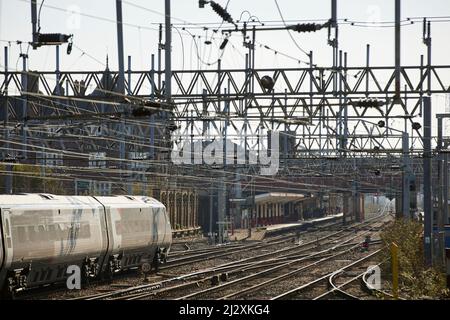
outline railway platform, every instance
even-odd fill
[[[245,239],[250,240],[262,240],[268,235],[272,235],[285,232],[306,230],[307,228],[316,226],[337,221],[342,220],[343,213],[337,213],[339,214],[329,215],[324,217],[296,222],[277,224],[267,226],[257,227],[252,228],[251,237],[248,237],[248,229],[235,229],[233,233],[229,236],[231,241],[240,241]]]

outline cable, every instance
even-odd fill
[[[117,24],[116,20],[103,17],[90,14],[82,13],[78,13],[79,15],[94,19],[112,23]],[[159,31],[158,29],[149,27],[142,26],[130,23],[128,23],[121,21],[122,25],[136,28],[140,27],[143,29],[155,31]],[[49,5],[48,4],[44,5],[42,4],[43,7],[59,11],[66,12],[67,12],[67,9],[55,6]],[[29,0],[15,0],[18,1],[25,2],[29,3]]]
[[[37,33],[40,33],[41,27],[40,22],[41,10],[45,0],[42,0],[41,4],[39,8],[37,23],[38,23],[38,29]]]
[[[173,26],[172,26],[177,32],[179,36],[181,44],[182,52],[182,71],[184,71],[185,67],[185,54],[184,41],[182,36],[180,32],[177,27]],[[180,82],[182,82],[183,77],[184,73],[181,74]],[[179,85],[175,94],[176,94],[179,92],[180,88]]]
[[[182,27],[182,31],[186,32],[194,39],[194,43],[196,48],[196,52],[198,60],[199,61],[203,64],[209,66],[217,64],[218,62],[222,57],[224,55],[225,49],[223,50],[222,51],[218,59],[212,62],[205,62],[200,56],[200,51],[197,43],[195,39],[196,36],[194,35],[189,31],[183,28]]]
[[[307,52],[302,48],[301,48],[295,40],[291,33],[289,29],[286,29],[290,37],[298,49],[307,56],[309,57],[309,53]],[[280,8],[278,4],[277,0],[274,0],[278,11],[285,27],[287,27],[287,25],[285,21]]]

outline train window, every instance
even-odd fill
[[[55,225],[56,230],[57,238],[64,238],[65,236],[63,229],[64,231],[64,225],[59,223]]]
[[[53,199],[53,196],[49,194],[38,194],[43,198],[49,200]]]
[[[11,236],[10,235],[10,229],[11,231],[10,226],[9,219],[5,219],[6,223],[6,231],[5,229],[6,233],[5,231],[7,237]]]
[[[36,235],[39,240],[48,240],[48,235],[45,229],[45,227],[44,225],[40,225],[39,224],[38,229],[37,235]]]
[[[83,239],[90,238],[91,234],[90,233],[90,225],[87,223],[83,223],[79,231],[79,238]]]
[[[29,240],[31,241],[35,241],[37,240],[37,236],[36,231],[34,226],[28,226],[28,232]]]
[[[53,224],[49,225],[48,226],[48,231],[49,239],[56,239],[57,237],[56,238],[57,233],[56,230],[56,226]]]

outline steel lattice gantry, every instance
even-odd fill
[[[221,69],[219,64],[216,70],[188,70],[172,72],[172,98],[174,105],[171,118],[180,128],[179,135],[187,135],[194,140],[202,140],[206,137],[223,136],[245,146],[246,150],[256,150],[267,144],[268,131],[281,131],[295,137],[295,152],[286,159],[281,158],[279,175],[290,177],[308,175],[308,166],[313,166],[316,172],[333,174],[339,171],[354,172],[356,158],[365,163],[366,168],[382,167],[380,159],[386,158],[390,165],[401,162],[402,146],[402,137],[397,127],[403,127],[409,134],[409,148],[412,157],[420,155],[422,148],[421,130],[413,130],[411,123],[420,122],[422,111],[422,97],[431,93],[450,94],[450,66],[403,66],[400,73],[403,86],[400,101],[394,101],[395,89],[395,67],[387,66],[348,67],[345,55],[338,68],[325,67],[278,69]],[[27,119],[28,124],[48,122],[61,126],[61,130],[66,130],[68,121],[73,125],[75,120],[64,120],[64,116],[99,115],[94,122],[106,122],[101,118],[104,102],[123,104],[123,97],[114,93],[118,72],[110,71],[111,81],[106,84],[101,80],[105,71],[84,72],[33,72],[27,83],[27,90],[23,89],[23,72],[0,72],[0,92],[8,96],[9,120],[12,124],[24,121],[14,104],[14,99],[27,100],[28,108],[36,110],[35,115],[60,116],[57,120]],[[125,79],[125,91],[134,98],[158,100],[164,96],[164,87],[157,84],[164,83],[164,72],[155,70],[143,71],[127,71]],[[269,92],[261,83],[262,76],[270,76],[274,82],[274,89]],[[357,103],[368,98],[383,102],[381,106],[361,106]],[[148,132],[140,130],[132,135],[142,137],[144,143],[149,143]],[[95,90],[111,93],[107,96],[85,98]],[[239,169],[249,173],[258,171],[250,166],[245,170],[230,165],[231,170]],[[56,78],[64,94],[55,95]],[[419,161],[413,161],[412,166],[417,173],[421,171]],[[108,134],[121,136],[120,126]],[[324,163],[331,161],[332,165],[317,166],[320,157]],[[391,121],[395,119],[402,122],[391,128]],[[186,141],[172,139],[175,148],[180,147],[177,143]],[[377,125],[379,121],[384,121],[384,128]],[[89,136],[89,130],[86,126],[84,135]],[[81,80],[85,89],[79,89]],[[30,131],[26,134],[32,136],[34,132]],[[8,135],[13,138],[14,130]]]

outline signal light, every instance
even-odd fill
[[[261,83],[262,87],[269,91],[271,91],[273,89],[274,85],[274,81],[271,77],[266,75],[261,78]]]

